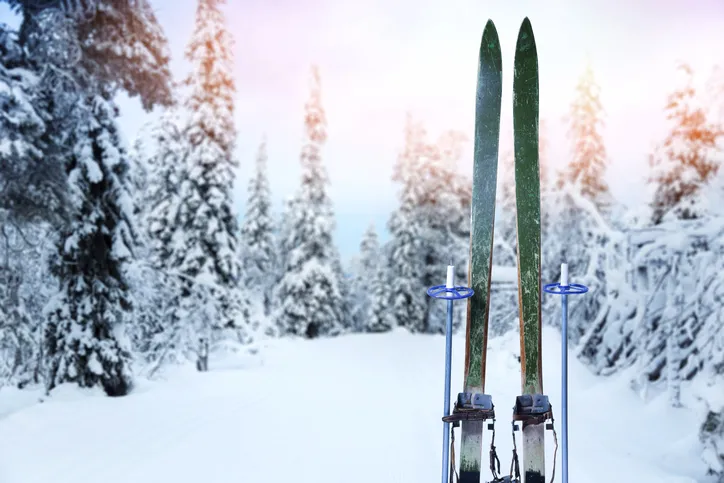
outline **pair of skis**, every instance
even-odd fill
[[[485,27],[480,47],[477,85],[472,204],[470,283],[474,293],[468,305],[464,389],[447,421],[462,425],[459,483],[480,483],[483,426],[487,422],[492,433],[490,451],[490,469],[495,482],[520,481],[521,473],[513,432],[514,449],[510,472],[504,476],[500,476],[500,464],[494,447],[495,415],[492,398],[484,393],[495,207],[502,90],[502,61],[499,40],[493,21],[489,20]],[[520,331],[521,395],[517,398],[513,411],[513,431],[522,425],[522,469],[523,483],[545,483],[545,457],[544,432],[546,427],[553,429],[551,407],[547,397],[542,394],[541,333],[541,276],[540,184],[538,152],[539,96],[537,51],[530,21],[526,17],[520,28],[515,51],[513,93],[513,108],[517,228],[517,257]]]

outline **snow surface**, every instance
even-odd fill
[[[179,368],[159,382],[140,381],[132,395],[122,398],[110,398],[63,384],[41,404],[40,392],[0,389],[0,483],[123,483],[214,483],[252,481],[318,483],[345,481],[363,483],[436,482],[440,478],[444,340],[443,336],[413,335],[400,330],[385,334],[356,335],[310,341],[274,340],[258,355],[211,361],[212,372],[198,373],[190,368]],[[644,404],[629,388],[630,375],[622,374],[606,379],[594,376],[575,359],[569,370],[570,481],[578,483],[694,483],[704,472],[697,435],[699,415],[690,410],[669,408],[665,396]],[[496,443],[504,472],[508,468],[511,448],[508,414],[520,385],[517,333],[490,339],[487,391],[492,394],[498,410]],[[545,388],[555,408],[560,407],[560,334],[546,327],[543,342]],[[462,333],[454,338],[453,393],[461,386],[464,339]],[[548,431],[546,448],[550,464],[553,450],[552,437]],[[560,482],[560,460],[556,480]],[[486,470],[483,481],[491,479]]]

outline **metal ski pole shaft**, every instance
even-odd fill
[[[562,413],[561,417],[562,441],[562,483],[568,483],[568,396],[567,392],[568,382],[568,306],[568,293],[563,293],[561,297],[561,324],[561,335],[562,339],[561,346],[561,405]],[[568,266],[564,262],[561,266],[561,279],[560,284],[561,288],[568,288]]]
[[[561,263],[561,278],[560,283],[549,284],[544,287],[544,291],[552,294],[561,295],[561,428],[562,436],[561,447],[562,453],[561,457],[562,461],[562,483],[568,483],[568,294],[582,294],[588,292],[588,287],[580,284],[569,283],[568,265],[565,263]]]
[[[444,406],[444,411],[443,418],[448,417],[450,413],[451,375],[452,341],[453,319],[453,300],[468,298],[473,295],[473,290],[469,288],[460,286],[454,287],[454,267],[451,263],[447,268],[446,286],[434,286],[427,290],[427,294],[434,298],[445,299],[447,303],[446,334],[445,361]],[[442,483],[448,483],[450,464],[450,423],[443,420],[443,447],[442,470]]]
[[[445,361],[444,417],[450,415],[451,376],[452,333],[453,311],[453,300],[447,300],[446,340]],[[450,434],[449,429],[450,423],[443,422],[443,444],[442,483],[447,483],[449,474],[448,473],[450,467],[449,460],[449,440]],[[450,264],[447,268],[446,288],[450,289],[454,288],[454,267]]]

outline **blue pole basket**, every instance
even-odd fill
[[[430,287],[426,292],[428,296],[438,299],[453,300],[465,299],[471,297],[475,292],[469,287],[460,286],[449,288],[444,285]]]
[[[544,286],[544,291],[551,294],[558,295],[570,295],[583,294],[588,292],[589,288],[585,285],[573,283],[564,286],[559,283],[552,283]]]

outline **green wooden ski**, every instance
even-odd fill
[[[470,287],[475,291],[468,304],[464,382],[464,391],[470,393],[484,393],[485,375],[493,237],[502,89],[502,59],[498,35],[492,20],[488,20],[484,30],[480,46],[476,98],[473,183],[472,194],[471,257],[469,268]],[[483,421],[462,421],[461,429],[460,483],[480,483]]]
[[[542,394],[541,315],[540,255],[541,251],[539,148],[539,91],[537,50],[530,21],[526,18],[521,25],[516,47],[514,65],[513,100],[517,233],[521,374],[521,390],[524,395]],[[524,483],[544,483],[545,471],[544,424],[527,424],[523,422],[523,462],[522,467]]]

